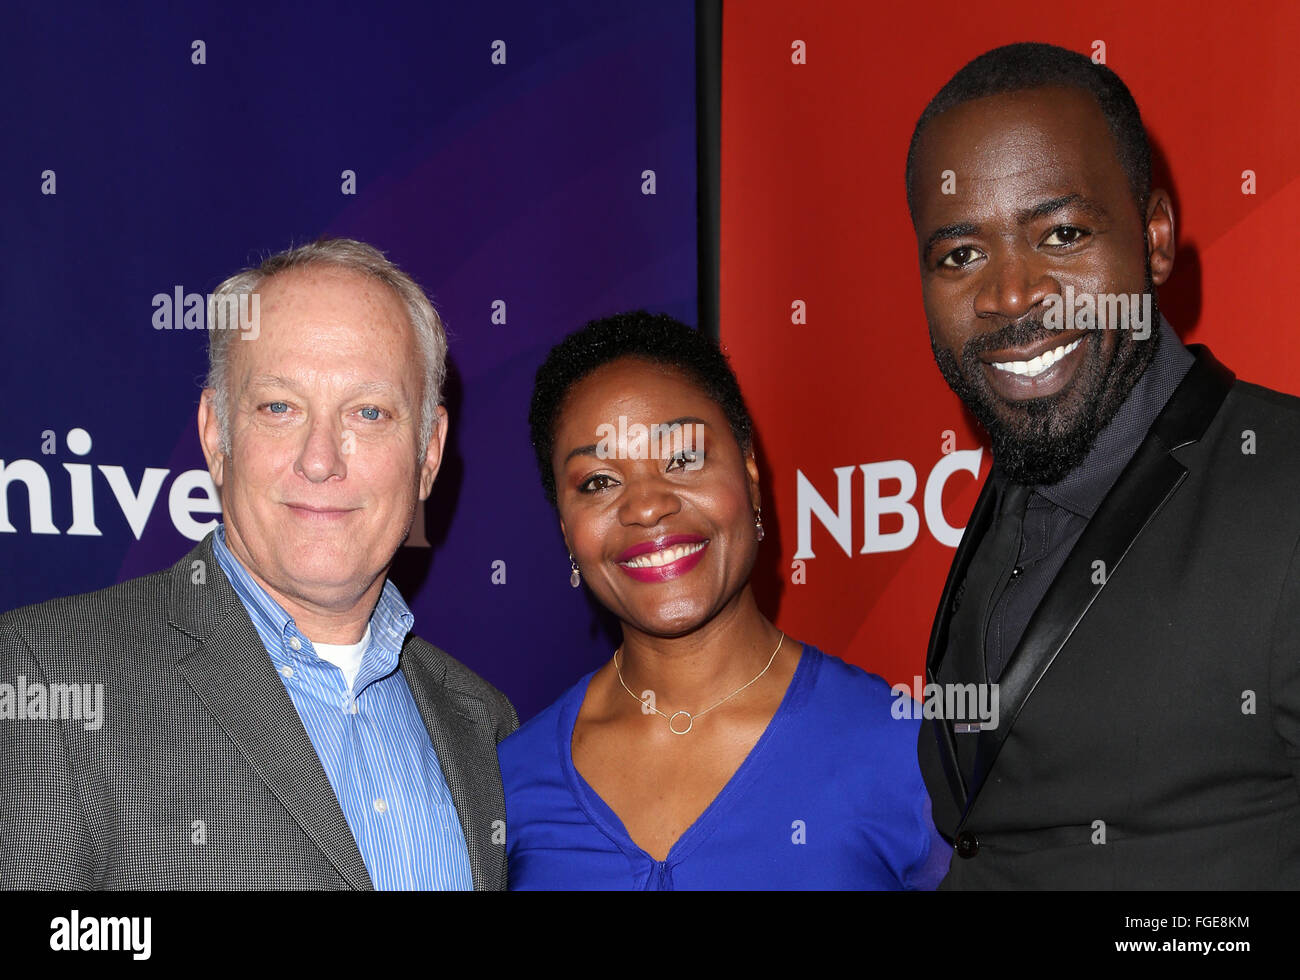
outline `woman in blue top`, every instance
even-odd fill
[[[557,345],[538,372],[529,418],[544,487],[559,514],[575,587],[581,581],[622,623],[623,641],[613,657],[498,746],[506,799],[510,886],[517,889],[664,889],[935,888],[952,853],[933,827],[916,757],[917,721],[892,717],[890,688],[883,680],[782,634],[758,609],[749,582],[763,532],[751,423],[736,378],[715,342],[667,316],[633,312],[594,322]]]

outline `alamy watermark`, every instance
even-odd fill
[[[682,457],[685,470],[699,469],[703,464],[704,425],[700,423],[655,423],[648,426],[641,423],[629,423],[626,416],[619,415],[617,423],[602,423],[596,428],[597,440],[595,454],[598,459],[670,459]]]
[[[891,692],[894,702],[891,706],[891,715],[897,719],[932,719],[953,721],[955,733],[962,734],[997,729],[999,719],[999,692],[997,683],[940,684],[924,682],[922,677],[915,675],[912,686],[902,683],[892,685]]]
[[[63,684],[29,683],[25,675],[19,675],[15,684],[0,681],[0,721],[52,720],[82,721],[85,731],[97,731],[102,727],[103,719],[104,689],[102,684]]]
[[[51,919],[49,947],[53,951],[129,951],[135,961],[149,960],[151,952],[152,918],[147,916],[122,917],[81,915],[78,909],[71,909],[69,916],[58,916]]]
[[[1130,329],[1137,340],[1145,340],[1150,336],[1153,324],[1151,297],[1150,293],[1134,294],[1109,294],[1075,293],[1073,286],[1067,284],[1063,294],[1053,293],[1044,300],[1047,309],[1043,319],[1044,326],[1053,330],[1074,329]]]
[[[171,293],[157,293],[152,298],[153,311],[151,322],[155,330],[239,330],[242,340],[254,340],[260,335],[260,296],[257,292],[216,297],[197,293],[186,293],[183,286],[177,284]]]

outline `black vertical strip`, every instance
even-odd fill
[[[697,123],[697,209],[698,327],[716,340],[720,335],[719,250],[720,244],[720,145],[723,0],[696,0],[696,101]]]

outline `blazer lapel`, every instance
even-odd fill
[[[172,579],[172,625],[196,640],[196,647],[178,662],[179,671],[266,785],[353,889],[372,890],[372,883],[338,800],[298,714],[240,600],[221,571],[213,553],[210,536],[177,566]],[[191,584],[191,558],[205,562],[206,585]]]
[[[985,482],[959,544],[944,587],[930,637],[926,665],[926,684],[941,684],[940,676],[948,643],[948,636],[955,605],[964,586],[966,574],[979,543],[994,518],[996,495],[991,477]],[[939,757],[959,809],[965,808],[967,789],[958,759],[953,720],[946,718],[933,720]]]
[[[1019,713],[1075,629],[1142,532],[1186,478],[1187,469],[1171,455],[1172,451],[1200,439],[1217,413],[1235,377],[1199,344],[1191,347],[1197,358],[1089,523],[1030,620],[999,681],[999,728],[981,731],[963,822],[971,809]],[[1101,582],[1094,582],[1094,561],[1104,561],[1105,575]]]
[[[400,664],[414,700],[427,728],[455,807],[465,838],[475,890],[495,890],[505,887],[499,867],[503,846],[492,844],[493,822],[504,814],[504,800],[500,780],[482,778],[490,769],[470,763],[495,745],[494,727],[485,705],[476,698],[449,689],[445,683],[446,666],[435,647],[409,635],[403,647]]]

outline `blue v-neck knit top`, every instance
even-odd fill
[[[884,680],[806,645],[786,693],[764,733],[718,796],[676,841],[664,861],[657,861],[632,841],[621,820],[576,771],[570,750],[574,726],[594,670],[498,746],[507,812],[506,831],[511,889],[669,890],[933,889],[946,872],[952,850],[934,829],[917,759],[918,720],[893,717],[891,689]]]

